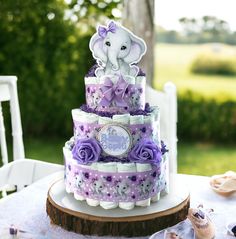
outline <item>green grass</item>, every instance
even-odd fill
[[[25,153],[27,158],[37,159],[40,160],[53,163],[63,164],[63,154],[62,149],[64,145],[66,140],[63,139],[53,138],[52,139],[48,138],[43,139],[37,138],[26,138],[25,141]]]
[[[178,144],[178,172],[180,173],[200,175],[209,175],[224,173],[225,171],[232,170],[236,171],[236,145],[229,146],[221,145],[208,144],[194,143],[184,143],[182,142]],[[65,140],[63,139],[31,139],[25,139],[26,156],[29,158],[41,160],[50,162],[63,164],[63,159],[62,148],[64,144]]]
[[[189,174],[202,175],[210,176],[216,174],[220,174],[230,170],[236,171],[236,145],[221,145],[201,143],[178,143],[178,169],[179,173]]]
[[[162,44],[157,44],[155,50],[155,80],[154,85],[157,89],[161,89],[166,81],[171,81],[175,83],[179,94],[183,93],[189,90],[194,91],[205,97],[212,98],[216,98],[223,101],[229,99],[236,99],[236,76],[202,75],[194,74],[190,72],[190,66],[192,62],[195,57],[202,53],[206,53],[212,51],[212,46],[214,46],[210,44],[198,45],[184,45]],[[218,53],[225,56],[236,56],[236,47],[231,46],[221,45],[221,51]]]

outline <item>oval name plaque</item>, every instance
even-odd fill
[[[128,129],[122,125],[118,124],[108,124],[104,126],[103,126],[98,133],[97,138],[104,152],[109,155],[114,156],[121,156],[127,153],[130,148],[132,144],[132,138],[130,133]]]

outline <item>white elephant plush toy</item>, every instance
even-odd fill
[[[90,41],[89,47],[93,54],[93,56],[97,61],[99,68],[97,68],[95,72],[96,76],[119,74],[126,75],[137,76],[139,68],[133,64],[138,63],[146,51],[146,45],[144,41],[132,33],[127,29],[112,21],[106,26],[99,26],[96,33],[92,37]]]

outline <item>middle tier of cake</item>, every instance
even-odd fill
[[[159,107],[153,107],[150,109],[150,113],[145,113],[145,115],[132,115],[128,114],[114,115],[109,117],[101,116],[95,113],[88,113],[80,109],[76,109],[72,110],[72,115],[74,126],[74,140],[83,139],[93,138],[97,139],[101,143],[102,149],[102,161],[111,160],[111,155],[110,151],[112,151],[114,156],[123,160],[124,161],[128,161],[127,157],[129,153],[131,148],[136,145],[142,140],[151,141],[160,147],[161,146],[160,137],[160,126]]]

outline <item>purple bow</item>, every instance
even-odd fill
[[[127,104],[124,99],[125,92],[129,84],[120,76],[118,81],[115,83],[114,84],[108,76],[105,81],[103,86],[101,88],[102,94],[103,92],[103,97],[99,104],[102,106],[110,106],[113,100],[116,104],[116,106],[122,107],[126,107],[127,105]]]
[[[103,38],[105,38],[108,32],[110,32],[115,33],[115,32],[117,28],[116,24],[112,21],[111,21],[108,26],[107,28],[102,26],[99,26],[98,29],[98,35]]]

